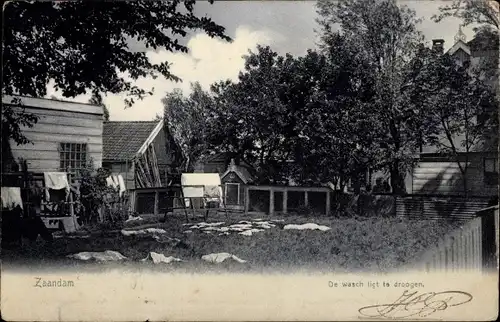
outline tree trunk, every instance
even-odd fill
[[[399,168],[399,160],[394,160],[391,165],[390,168],[390,176],[392,191],[393,194],[398,195],[402,195],[406,193],[406,190],[404,180],[404,175],[401,174]]]

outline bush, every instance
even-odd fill
[[[104,220],[121,221],[125,219],[126,215],[126,209],[122,209],[125,207],[122,203],[120,207],[115,207],[112,209],[111,204],[116,202],[119,198],[116,190],[108,186],[106,180],[111,174],[109,170],[102,168],[95,170],[91,161],[85,168],[80,171],[80,201],[84,208],[82,221],[85,224],[98,221],[99,211],[104,211]]]

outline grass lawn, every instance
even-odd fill
[[[204,220],[192,220],[188,225],[182,217],[171,217],[164,223],[158,222],[157,217],[126,223],[121,227],[95,227],[79,233],[88,237],[66,235],[55,239],[51,245],[40,241],[19,250],[2,249],[2,259],[5,270],[11,267],[38,268],[47,266],[64,269],[83,268],[100,270],[110,268],[150,269],[164,271],[176,270],[198,272],[215,271],[254,272],[316,270],[333,272],[356,271],[388,272],[403,265],[414,262],[428,246],[436,242],[447,233],[458,227],[457,223],[412,220],[396,218],[341,218],[294,216],[289,215],[270,218],[264,215],[260,217],[261,221],[267,221],[270,225],[256,223],[256,218],[251,218],[240,215],[231,215],[228,221],[223,214],[209,217],[207,223],[225,222],[205,230],[192,226]],[[122,262],[89,262],[66,258],[67,255],[85,251],[104,251],[111,250],[120,252],[129,259]],[[225,262],[221,264],[208,263],[200,258],[204,255],[223,252],[232,253],[247,263]],[[180,258],[184,262],[164,263],[157,264],[139,261],[147,256],[150,251]],[[139,236],[123,236],[121,229],[141,229],[150,227],[164,229],[167,233],[159,235],[156,239],[150,234]],[[314,230],[287,230],[283,227],[288,224],[303,224],[314,223],[332,228],[326,231]],[[241,235],[241,231],[227,230],[234,224],[246,225],[240,221],[248,221],[252,228],[263,228],[249,236]],[[215,230],[225,227],[222,232]]]

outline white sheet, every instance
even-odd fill
[[[82,260],[87,260],[94,259],[100,261],[117,261],[127,259],[127,258],[120,253],[119,252],[107,250],[108,251],[100,252],[81,252],[76,254],[70,255],[67,257]]]
[[[220,175],[217,173],[185,173],[181,175],[181,183],[184,195],[187,198],[211,198],[212,200],[216,200],[222,203],[222,192]]]
[[[221,263],[228,259],[231,259],[236,261],[240,263],[246,263],[246,260],[241,259],[236,256],[232,254],[226,253],[214,253],[202,256],[202,260],[204,260],[213,263]]]
[[[1,199],[2,207],[4,208],[11,209],[15,208],[18,204],[22,209],[23,207],[20,187],[1,187]]]
[[[323,225],[319,225],[314,223],[307,223],[305,224],[300,225],[298,224],[289,224],[284,226],[284,229],[287,230],[293,230],[291,229],[300,230],[315,230],[326,231],[331,229],[332,228]]]
[[[150,252],[147,257],[141,260],[143,262],[151,260],[154,264],[163,263],[179,262],[182,261],[181,259],[171,256],[166,257],[164,254],[162,254],[154,252]]]
[[[46,192],[46,196],[47,200],[51,200],[50,199],[49,189],[58,190],[65,189],[66,191],[66,195],[69,195],[70,187],[67,176],[67,172],[46,172],[44,173],[44,177]]]

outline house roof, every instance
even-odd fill
[[[59,100],[44,98],[37,98],[25,96],[11,95],[3,95],[2,98],[2,104],[6,104],[21,105],[25,107],[30,107],[42,109],[56,110],[73,112],[99,115],[103,115],[103,107],[97,105],[82,103],[69,101]]]
[[[469,46],[464,42],[462,40],[458,40],[448,51],[448,54],[452,55],[460,49],[461,49],[466,53],[469,55],[471,55],[471,51]]]
[[[103,160],[130,160],[138,153],[143,150],[145,145],[155,137],[161,127],[162,121],[129,121],[117,122],[103,122]]]

